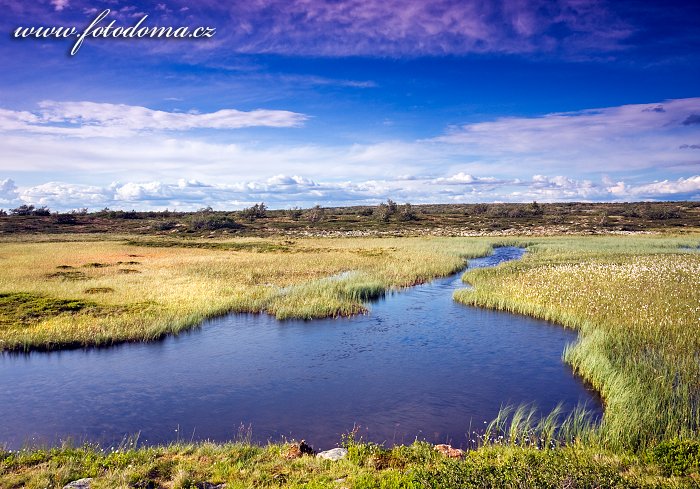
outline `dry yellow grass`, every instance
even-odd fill
[[[438,238],[402,238],[380,239],[367,238],[280,240],[249,239],[186,241],[188,246],[207,246],[215,249],[173,246],[174,242],[163,242],[170,247],[136,246],[126,241],[82,241],[44,242],[33,240],[0,243],[0,292],[8,300],[23,300],[23,306],[33,313],[19,318],[15,301],[0,311],[0,349],[56,348],[70,346],[107,344],[127,340],[150,340],[197,324],[206,318],[231,311],[272,313],[281,318],[292,317],[310,318],[358,313],[364,310],[362,302],[392,287],[407,286],[460,270],[466,257],[487,254],[490,246],[487,240]],[[37,300],[45,298],[81,300],[79,311],[53,313]],[[7,294],[29,293],[19,298]]]

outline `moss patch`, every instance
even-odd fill
[[[0,293],[0,327],[23,325],[27,325],[35,322],[62,314],[73,314],[95,305],[84,301],[76,300],[59,299],[26,293]]]

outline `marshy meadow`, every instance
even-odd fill
[[[247,232],[203,233],[95,231],[88,226],[80,232],[4,233],[0,245],[0,348],[3,361],[27,360],[61,350],[86,351],[152,342],[207,326],[207,320],[237,313],[268,315],[280,320],[309,320],[304,328],[324,327],[315,320],[372,315],[373,301],[462,271],[470,260],[489,255],[500,246],[525,248],[524,257],[487,267],[467,268],[457,291],[448,290],[450,302],[545,320],[548,328],[569,328],[578,336],[560,352],[570,372],[599,396],[605,414],[594,418],[584,406],[541,412],[535,405],[502,405],[499,414],[476,430],[463,426],[475,441],[463,451],[440,450],[420,436],[403,444],[365,438],[350,429],[336,444],[347,449],[346,457],[335,462],[305,454],[299,439],[257,443],[245,428],[223,443],[186,437],[155,445],[140,441],[137,433],[127,434],[121,443],[103,446],[88,440],[50,444],[0,448],[0,487],[61,487],[77,479],[90,478],[90,487],[367,487],[697,487],[700,482],[700,235],[696,225],[642,232],[612,232],[602,220],[596,232],[487,233],[474,237],[411,232],[410,226],[400,235],[328,235],[310,224],[307,236],[271,230],[260,231],[261,219]]]

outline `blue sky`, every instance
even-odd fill
[[[687,2],[528,1],[268,0],[237,2],[39,0],[35,2],[1,0],[3,37],[0,44],[0,208],[29,203],[53,208],[194,209],[206,206],[234,210],[263,200],[272,207],[373,204],[388,198],[403,202],[700,200],[700,6]],[[129,27],[148,15],[142,26],[213,27],[217,32],[211,39],[86,39],[75,56],[68,55],[75,39],[13,39],[16,27],[75,26],[79,32],[106,8],[115,26]]]

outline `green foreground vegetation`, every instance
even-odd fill
[[[579,330],[579,341],[565,351],[564,359],[602,394],[606,410],[601,426],[594,426],[578,414],[563,422],[554,416],[538,422],[527,409],[506,412],[489,426],[481,447],[456,460],[443,456],[426,443],[388,448],[346,440],[351,452],[347,460],[332,462],[309,457],[288,458],[289,445],[254,446],[244,441],[230,444],[178,444],[162,447],[122,447],[106,450],[91,446],[0,451],[0,487],[56,487],[81,477],[94,477],[93,487],[206,487],[225,482],[230,487],[699,487],[700,479],[700,277],[699,234],[663,235],[496,238],[263,238],[194,239],[100,235],[64,236],[13,236],[0,244],[0,345],[3,350],[49,349],[155,339],[196,325],[205,318],[231,311],[267,312],[280,317],[317,317],[363,313],[363,302],[393,287],[409,286],[460,270],[466,258],[487,254],[493,245],[522,245],[530,251],[523,260],[465,273],[464,280],[476,287],[455,293],[456,301],[540,317]]]
[[[301,488],[410,489],[439,488],[636,488],[645,487],[692,488],[699,484],[700,455],[698,443],[666,444],[643,454],[628,454],[580,445],[544,450],[511,446],[488,446],[469,451],[460,459],[449,458],[435,450],[432,445],[422,442],[386,449],[374,444],[350,442],[346,444],[349,452],[347,458],[339,461],[323,460],[309,455],[295,456],[295,447],[289,444],[273,444],[262,447],[243,442],[223,444],[204,443],[135,448],[126,447],[105,451],[93,447],[41,449],[0,454],[0,488],[59,488],[71,481],[93,477],[91,488],[211,488],[225,483],[226,489],[269,487]]]

